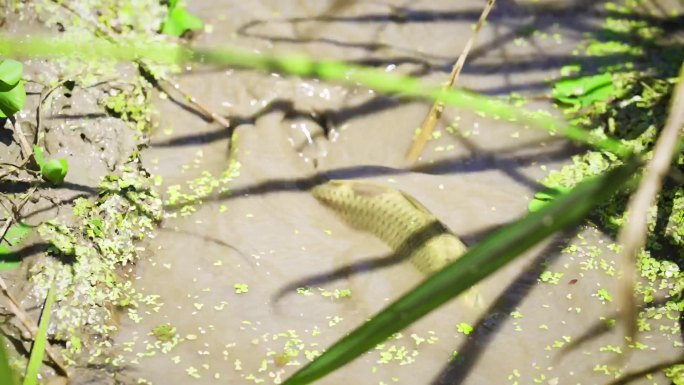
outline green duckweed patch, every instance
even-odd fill
[[[643,1],[631,1],[622,4],[606,3],[606,9],[615,13],[604,21],[601,31],[595,34],[577,49],[577,62],[561,69],[561,79],[555,84],[553,96],[559,101],[558,105],[572,123],[590,130],[597,137],[608,137],[617,139],[634,151],[651,157],[653,145],[664,124],[677,74],[684,57],[684,46],[661,43],[667,32],[663,25],[636,16]],[[674,346],[683,346],[678,336],[681,332],[678,320],[684,304],[681,294],[684,289],[684,277],[681,268],[684,264],[684,216],[684,191],[681,184],[667,178],[663,189],[649,214],[647,247],[638,254],[637,265],[640,278],[634,293],[648,305],[639,315],[637,324],[640,331],[671,335]],[[584,153],[574,156],[570,165],[550,172],[542,181],[548,191],[558,192],[567,190],[587,178],[598,175],[621,164],[621,160],[609,152],[589,149]],[[618,279],[621,274],[610,255],[620,252],[616,244],[608,244],[605,248],[587,244],[582,239],[567,246],[563,252],[573,256],[581,256],[581,268],[586,271],[595,270]],[[613,238],[625,223],[625,208],[633,186],[600,207],[590,219],[590,225]],[[618,367],[597,364],[592,370],[617,379],[622,373]],[[607,288],[597,288],[593,295],[605,305],[614,301],[613,294]],[[682,379],[681,364],[663,371],[675,384]],[[552,198],[545,191],[530,204],[530,210]],[[606,345],[598,350],[602,353],[622,354],[621,346]],[[674,161],[676,170],[684,168],[684,157],[680,152]],[[629,344],[630,349],[640,350],[646,348],[642,342]],[[604,320],[611,328],[617,320]],[[552,278],[545,271],[539,279]]]
[[[149,186],[149,175],[141,169],[138,160],[133,160],[125,168],[120,176],[109,176],[101,183],[99,197],[95,200],[80,198],[74,204],[75,225],[68,225],[56,220],[49,221],[39,226],[38,230],[42,238],[49,244],[48,257],[40,261],[31,268],[31,280],[34,285],[33,294],[39,298],[44,297],[53,283],[57,289],[52,338],[66,343],[65,356],[70,364],[74,364],[78,358],[84,358],[90,363],[99,360],[109,361],[110,357],[102,356],[109,342],[110,333],[118,329],[113,317],[117,308],[126,309],[135,307],[141,304],[158,305],[156,296],[143,295],[134,289],[122,270],[136,261],[143,250],[136,242],[150,234],[161,217],[161,200]]]

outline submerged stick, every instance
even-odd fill
[[[627,323],[627,336],[634,340],[637,332],[637,305],[634,291],[636,278],[636,258],[638,251],[644,247],[648,231],[648,212],[661,189],[663,180],[671,166],[673,157],[677,149],[684,125],[684,63],[679,72],[679,82],[674,91],[669,114],[666,124],[657,141],[653,150],[653,157],[647,164],[638,189],[632,196],[627,207],[628,216],[627,221],[618,234],[618,244],[623,245],[619,258],[624,272],[620,290],[620,306],[619,311]]]
[[[437,123],[441,117],[444,109],[444,103],[440,101],[435,101],[421,125],[420,132],[414,141],[407,155],[407,160],[412,163],[416,162],[420,156],[427,142],[431,136]],[[466,59],[474,43],[476,38],[488,15],[494,5],[496,0],[489,0],[482,12],[475,28],[453,68],[449,78],[443,89],[449,89],[454,85],[464,65]]]

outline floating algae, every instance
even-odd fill
[[[394,252],[400,254],[410,260],[418,270],[428,275],[438,271],[465,253],[466,245],[422,205],[413,198],[403,192],[373,183],[356,181],[333,180],[317,186],[312,189],[313,196],[333,210],[346,222],[354,228],[372,233],[392,248]]]

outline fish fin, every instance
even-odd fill
[[[414,198],[408,194],[401,191],[397,190],[408,202],[418,210],[424,213],[428,214],[432,216],[433,215],[424,205]]]

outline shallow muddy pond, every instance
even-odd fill
[[[542,131],[450,109],[417,165],[409,167],[403,158],[429,106],[425,103],[384,98],[364,89],[246,71],[223,71],[192,67],[179,83],[203,101],[232,120],[231,130],[209,124],[164,95],[157,100],[162,125],[143,156],[148,170],[161,178],[170,215],[146,246],[146,256],[130,273],[139,291],[159,295],[158,305],[138,308],[123,318],[116,344],[131,376],[155,384],[210,384],[279,383],[341,337],[425,278],[409,263],[401,262],[381,268],[356,269],[353,274],[336,277],[329,273],[369,258],[387,257],[392,251],[374,236],[351,229],[307,192],[319,178],[368,180],[404,191],[418,200],[470,245],[526,212],[529,200],[540,187],[537,180],[563,165],[578,149]],[[617,372],[629,373],[670,360],[682,350],[677,320],[662,318],[638,336],[644,349],[618,355],[624,330],[601,327],[616,318],[615,291],[613,240],[591,228],[581,228],[532,251],[458,299],[451,302],[319,383],[398,384],[446,383],[485,384],[608,384]],[[199,44],[229,43],[261,50],[304,53],[319,58],[344,59],[443,82],[480,14],[481,1],[377,2],[261,1],[247,2],[216,1],[189,5],[213,30],[199,37]],[[458,84],[493,96],[519,92],[534,95],[545,92],[545,79],[555,74],[581,38],[597,24],[592,7],[556,8],[539,3],[501,2],[485,28]],[[184,204],[179,191],[200,197],[201,204]],[[634,383],[665,383],[664,377],[654,376]],[[553,110],[543,99],[527,108]],[[582,24],[573,23],[581,9],[586,16]],[[291,284],[294,288],[279,296]]]

